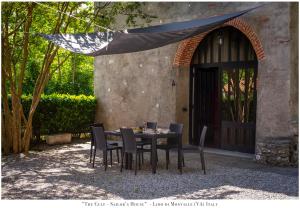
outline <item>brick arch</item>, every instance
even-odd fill
[[[178,67],[189,67],[194,53],[199,44],[204,38],[207,34],[216,29],[216,28],[214,28],[210,30],[193,37],[180,42],[175,55],[173,63],[173,66]],[[257,35],[249,24],[239,18],[236,18],[230,21],[229,21],[218,27],[217,28],[223,27],[227,26],[231,26],[241,31],[248,38],[252,45],[259,61],[264,59],[265,57],[264,51],[261,43]]]

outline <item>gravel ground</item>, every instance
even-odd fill
[[[102,165],[102,153],[96,159],[96,166],[94,170],[89,162],[89,143],[78,143],[74,144],[48,147],[45,151],[32,151],[27,158],[16,158],[12,156],[2,157],[2,199],[298,199],[298,168],[282,168],[260,165],[250,160],[211,154],[206,154],[207,168],[207,175],[204,175],[200,168],[199,155],[194,153],[185,153],[186,166],[181,176],[176,167],[177,156],[176,152],[170,152],[171,164],[169,170],[165,170],[165,156],[164,152],[159,151],[159,161],[157,174],[151,174],[148,155],[142,168],[135,177],[133,170],[124,170],[121,174],[115,157],[114,164],[105,171]]]

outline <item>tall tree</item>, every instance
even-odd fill
[[[4,134],[2,140],[3,153],[6,154],[10,152],[17,153],[23,152],[27,154],[29,150],[30,140],[32,136],[32,122],[34,114],[46,85],[53,75],[66,61],[70,57],[71,53],[62,50],[59,53],[59,58],[54,58],[57,56],[59,48],[52,43],[44,40],[33,33],[66,33],[72,31],[75,27],[81,30],[80,32],[89,32],[94,30],[95,24],[107,27],[114,23],[115,17],[121,14],[127,16],[127,25],[135,25],[138,18],[144,19],[148,23],[153,17],[142,12],[140,3],[99,3],[95,10],[92,2],[70,2],[48,3],[20,2],[2,2],[2,10],[1,14],[2,18],[1,26],[2,32],[1,36],[2,46],[1,80],[2,90],[2,104],[3,110],[2,119]],[[32,93],[32,102],[28,115],[24,114],[21,98],[26,73],[30,63],[30,57],[38,61],[38,75],[34,79],[34,87]],[[11,102],[8,100],[11,95]]]

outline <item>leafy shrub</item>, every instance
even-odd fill
[[[96,105],[96,100],[94,96],[77,95],[59,94],[52,94],[50,95],[42,95],[40,102],[38,106],[34,115],[33,122],[33,127],[36,131],[38,128],[41,134],[53,134],[63,132],[75,133],[85,128],[94,122],[95,111]],[[25,114],[28,115],[28,114],[32,100],[32,96],[22,95],[22,102],[24,109]]]

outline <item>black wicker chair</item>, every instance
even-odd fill
[[[168,169],[168,166],[170,162],[169,157],[169,152],[171,149],[178,148],[178,140],[173,138],[167,138],[167,142],[168,143],[164,144],[157,145],[157,149],[165,150],[166,152],[166,169]],[[183,128],[183,124],[171,123],[169,127],[169,129],[171,132],[175,132],[179,134],[179,139],[182,139]],[[184,157],[182,152],[182,161],[184,165]]]
[[[92,127],[102,127],[105,132],[105,129],[103,123],[95,123],[90,126],[91,141],[90,156],[90,164],[92,161],[93,154],[93,150],[95,146],[95,144],[94,139],[92,131]],[[116,142],[107,141],[107,143],[114,146],[118,146],[118,143]],[[96,151],[95,149],[94,151]]]
[[[145,138],[141,138],[141,141],[137,141],[137,145],[142,149],[144,149],[144,146],[147,145],[152,145],[152,143],[151,139]],[[154,130],[156,130],[157,126],[157,122],[147,122],[146,124],[146,128]],[[143,153],[141,154],[142,158],[142,163],[144,163],[144,157]]]
[[[200,155],[201,165],[202,169],[204,172],[205,175],[206,173],[205,163],[204,156],[204,146],[206,135],[207,130],[207,126],[204,126],[202,130],[201,135],[199,141],[199,146],[198,144],[197,150],[199,151]],[[183,151],[188,150],[189,150],[191,149],[187,149],[183,148]],[[191,151],[186,151],[189,152]]]
[[[135,176],[137,173],[137,161],[139,157],[139,169],[141,169],[141,161],[139,156],[144,152],[150,152],[150,154],[152,154],[150,149],[142,149],[137,147],[137,145],[133,130],[130,128],[121,128],[120,131],[122,136],[123,144],[123,149],[121,159],[121,167],[120,171],[122,172],[123,167],[123,163],[125,154],[135,154]]]
[[[102,150],[103,152],[103,159],[105,167],[105,172],[107,168],[107,153],[109,150],[110,154],[110,163],[112,166],[112,150],[116,150],[118,161],[119,163],[119,157],[118,150],[120,150],[123,148],[118,146],[108,144],[105,136],[103,127],[97,127],[93,126],[92,129],[92,135],[93,133],[95,148],[94,146],[93,164],[93,168],[95,163],[96,149]]]

